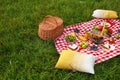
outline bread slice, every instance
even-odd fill
[[[67,47],[72,50],[76,50],[78,47],[78,45],[74,44],[70,45]]]

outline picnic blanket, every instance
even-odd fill
[[[85,31],[87,30],[91,31],[93,27],[93,26],[98,25],[99,25],[103,22],[108,21],[112,23],[111,28],[113,31],[112,36],[113,38],[115,33],[116,34],[118,30],[119,28],[120,30],[120,20],[116,19],[108,19],[110,20],[106,19],[102,19],[96,18],[94,19],[93,19],[87,22],[84,22],[68,26],[67,25],[65,29],[64,27],[64,31],[62,35],[58,37],[54,40],[55,46],[59,54],[61,54],[59,53],[63,50],[66,50],[68,47],[69,43],[66,42],[65,37],[66,35],[72,32],[75,32],[73,31],[77,28],[80,29],[79,35],[84,35]],[[89,47],[86,49],[82,49],[81,52],[84,52],[88,54],[92,54],[97,57],[97,61],[96,59],[95,64],[108,60],[116,56],[120,55],[120,39],[115,39],[115,44],[111,44],[116,47],[115,48],[114,50],[107,50],[109,51],[102,49],[104,48],[98,47],[98,49],[99,50],[95,51],[90,50],[90,47]],[[74,43],[77,44],[81,43],[80,42],[80,40],[78,40]],[[109,38],[106,38],[105,37],[104,42],[109,40],[107,39]],[[91,46],[94,44],[90,43],[88,44]],[[76,51],[80,50],[79,49],[79,46],[78,49]]]

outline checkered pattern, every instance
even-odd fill
[[[55,46],[57,50],[59,53],[59,55],[61,51],[67,49],[69,44],[71,43],[67,43],[65,39],[65,36],[69,33],[73,32],[75,28],[76,30],[76,28],[80,29],[80,31],[79,35],[84,35],[85,31],[87,30],[92,31],[90,30],[94,27],[92,26],[99,25],[102,23],[100,22],[108,21],[112,23],[112,26],[110,27],[113,31],[112,36],[112,38],[114,34],[117,33],[118,27],[120,30],[120,20],[114,19],[106,20],[108,19],[100,19],[96,18],[88,22],[79,23],[74,25],[67,26],[64,30],[63,34],[60,36],[56,38],[54,42],[55,42]],[[120,55],[120,39],[115,39],[115,44],[111,44],[116,47],[115,48],[114,50],[110,50],[108,51],[104,49],[103,49],[99,44],[98,49],[99,50],[95,51],[90,50],[90,47],[89,47],[86,49],[81,49],[80,45],[77,50],[79,53],[79,51],[84,52],[88,54],[92,54],[97,57],[97,59],[95,63],[97,64],[98,63],[105,61],[118,55]],[[74,43],[76,44],[79,44],[80,42],[80,40],[76,40],[78,41]],[[107,42],[108,40],[108,38],[106,38],[105,37],[104,42]],[[89,40],[89,45],[91,46],[96,44],[90,43],[90,42]]]

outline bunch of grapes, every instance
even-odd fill
[[[75,42],[76,41],[76,37],[71,35],[66,35],[65,38],[67,42]]]

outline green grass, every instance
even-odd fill
[[[41,22],[46,15],[52,15],[60,17],[64,20],[64,27],[68,25],[74,24],[91,20],[93,17],[91,16],[94,9],[109,9],[117,11],[119,16],[120,16],[120,5],[119,0],[0,0],[0,80],[119,80],[120,78],[119,73],[120,75],[120,56],[114,58],[102,63],[95,65],[95,70],[96,74],[94,75],[87,74],[85,73],[75,72],[64,70],[59,70],[54,68],[55,65],[59,57],[59,56],[54,46],[54,42],[52,40],[50,41],[44,41],[39,38],[37,34],[39,22]]]

